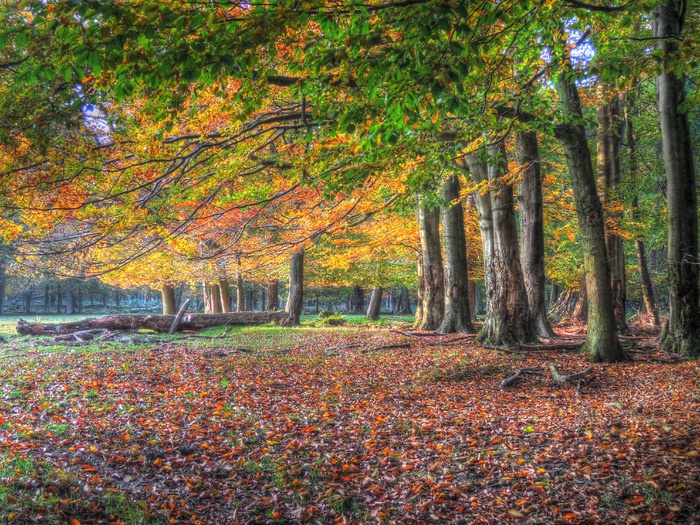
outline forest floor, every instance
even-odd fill
[[[434,344],[458,337],[410,337],[381,326],[357,326],[282,328],[269,326],[208,331],[210,338],[160,339],[145,345],[31,346],[32,339],[12,336],[0,348],[0,523],[28,524],[307,523],[700,523],[700,362],[681,361],[651,348],[654,334],[638,331],[633,363],[594,366],[595,380],[577,392],[576,385],[555,383],[550,374],[530,375],[503,389],[498,384],[521,368],[557,364],[564,374],[590,367],[585,357],[570,349],[503,351],[482,348],[465,339],[441,347]],[[562,336],[581,336],[579,327],[561,327]]]

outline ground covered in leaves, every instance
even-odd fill
[[[411,337],[383,328],[256,328],[231,330],[225,338],[164,340],[154,344],[72,348],[44,346],[22,352],[14,338],[0,350],[0,522],[69,524],[268,523],[700,523],[700,363],[673,360],[638,343],[633,364],[595,365],[595,379],[577,394],[575,385],[555,383],[550,375],[528,375],[511,386],[499,389],[499,383],[519,369],[557,363],[562,373],[572,373],[590,366],[575,350],[485,350],[465,339],[437,346],[456,337]]]

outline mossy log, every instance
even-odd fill
[[[20,319],[16,329],[19,334],[26,335],[50,335],[65,334],[94,329],[106,329],[112,331],[130,331],[142,329],[147,329],[162,333],[167,333],[173,323],[175,316],[171,315],[114,315],[98,318],[91,318],[72,322],[51,324],[30,322]],[[238,312],[234,313],[208,314],[193,314],[184,316],[176,329],[181,330],[200,330],[206,328],[220,326],[250,326],[266,324],[271,322],[282,323],[288,318],[289,314],[282,312]]]

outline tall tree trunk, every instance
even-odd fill
[[[211,300],[211,313],[216,314],[222,313],[221,302],[221,295],[219,285],[214,283],[209,285],[211,297],[210,302]]]
[[[635,240],[635,247],[639,269],[642,290],[643,302],[647,314],[651,315],[654,326],[658,327],[660,324],[659,313],[655,302],[654,291],[648,268],[646,255],[645,244],[642,235],[638,235]],[[630,177],[634,179],[638,176],[638,167],[636,145],[636,137],[634,131],[634,125],[631,114],[635,108],[635,100],[633,94],[629,94],[627,98],[627,103],[625,109],[625,120],[626,134],[628,149],[628,161]],[[632,214],[635,221],[639,223],[639,208],[637,195],[635,195],[632,205]]]
[[[0,315],[3,315],[5,312],[5,293],[6,283],[5,264],[4,259],[0,258]]]
[[[495,309],[492,303],[496,302],[496,281],[495,266],[493,261],[494,255],[494,240],[492,206],[490,193],[488,190],[482,193],[477,191],[474,195],[474,200],[477,211],[482,244],[485,287],[486,291],[487,314]],[[471,155],[466,158],[466,163],[474,181],[478,183],[486,183],[488,176],[487,165]],[[481,296],[480,290],[475,293],[475,300],[478,296],[476,308],[481,312]]]
[[[424,285],[422,307],[422,319],[418,329],[430,331],[437,330],[441,325],[444,315],[444,272],[440,241],[440,234],[439,230],[440,216],[439,208],[430,209],[427,205],[421,203],[418,208],[418,217],[423,266],[423,279]]]
[[[585,274],[581,281],[578,297],[576,301],[572,315],[574,321],[585,323],[588,319],[588,303],[587,294],[586,279]]]
[[[581,123],[583,119],[578,91],[570,74],[570,69],[559,72],[557,87],[561,107],[564,114],[565,123],[558,126],[557,135],[564,149],[573,190],[583,254],[588,302],[588,329],[585,347],[594,362],[614,362],[628,360],[619,342],[615,318],[602,208],[598,194],[592,162],[584,127]]]
[[[598,130],[597,135],[597,164],[598,186],[601,192],[604,203],[608,205],[608,215],[617,225],[622,220],[622,214],[619,199],[614,195],[620,183],[621,175],[620,148],[623,131],[623,120],[621,116],[621,102],[618,96],[602,104],[597,107]],[[626,275],[623,239],[615,233],[608,231],[606,238],[611,274],[611,283],[615,317],[618,326],[621,333],[628,333],[629,329],[626,322]]]
[[[559,297],[560,291],[559,285],[556,282],[552,281],[551,284],[549,299],[549,308],[552,308],[556,303]]]
[[[417,256],[417,272],[418,276],[417,299],[414,328],[419,328],[423,322],[423,300],[425,288],[425,281],[423,261],[423,257],[422,252],[419,252]]]
[[[477,304],[477,300],[478,288],[475,281],[469,279],[468,283],[469,301],[469,309],[471,316],[472,322],[476,320],[476,312],[478,307]]]
[[[27,314],[31,314],[31,308],[32,292],[31,290],[24,293],[24,313]]]
[[[278,280],[274,279],[269,281],[267,287],[268,304],[267,307],[268,311],[276,311],[278,307],[279,297]]]
[[[661,131],[667,195],[668,217],[668,272],[670,299],[670,314],[668,330],[661,345],[664,350],[700,358],[700,290],[698,284],[698,225],[696,184],[687,111],[681,108],[685,100],[685,78],[675,75],[673,68],[663,63],[663,73],[657,76],[657,103]],[[682,0],[662,0],[655,9],[653,19],[655,48],[662,51],[664,57],[672,56],[677,50],[684,22],[685,8],[689,2]]]
[[[464,212],[460,196],[460,185],[458,176],[454,175],[447,178],[442,187],[442,198],[446,203],[442,212],[443,240],[445,252],[444,284],[445,288],[444,305],[445,312],[442,323],[438,329],[439,333],[471,333],[475,331],[471,321],[469,294],[465,228],[464,223]]]
[[[526,291],[520,261],[519,243],[512,185],[502,182],[507,168],[505,144],[501,143],[490,147],[491,163],[488,169],[494,231],[493,262],[496,276],[496,301],[492,302],[491,316],[487,311],[487,318],[480,336],[481,340],[499,344],[514,342],[529,342],[536,339],[530,315]]]
[[[244,286],[243,282],[242,273],[238,270],[236,278],[237,298],[237,311],[241,312],[245,311],[245,299]]]
[[[74,314],[74,297],[72,287],[73,282],[71,277],[65,280],[66,308],[66,315],[70,315]]]
[[[207,314],[212,314],[212,307],[211,294],[210,285],[207,281],[203,281],[203,291],[204,313]]]
[[[297,325],[300,323],[300,318],[303,308],[303,291],[304,269],[304,249],[302,248],[291,258],[290,269],[290,281],[289,290],[288,311],[292,324]]]
[[[399,314],[412,314],[410,302],[410,297],[408,287],[402,285],[400,292],[400,296],[399,300],[397,304],[396,313]]]
[[[555,335],[548,321],[545,298],[544,235],[544,226],[542,192],[539,154],[537,136],[535,132],[517,132],[516,139],[517,162],[522,169],[522,176],[519,188],[520,220],[522,243],[522,269],[532,323],[536,336],[549,339]]]
[[[229,313],[232,311],[231,302],[230,287],[228,279],[224,277],[218,279],[219,285],[221,305],[221,309],[223,313]]]
[[[48,283],[45,283],[44,288],[44,297],[43,312],[44,314],[48,314],[49,312],[50,298],[50,288]]]
[[[175,291],[172,285],[165,283],[161,285],[162,303],[162,307],[163,315],[175,315],[177,312],[177,306],[175,294]]]
[[[377,286],[372,289],[372,293],[370,299],[369,304],[366,315],[367,319],[374,321],[378,320],[380,316],[381,303],[383,291],[383,288]]]

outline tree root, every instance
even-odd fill
[[[539,367],[534,368],[520,368],[514,375],[509,378],[503,380],[500,384],[500,388],[503,388],[512,384],[516,382],[521,379],[522,375],[527,373],[537,375],[542,375],[543,368]]]
[[[381,346],[363,350],[362,349],[361,353],[367,353],[379,351],[389,349],[406,348],[410,348],[411,345],[409,343],[406,343],[402,344],[397,344],[383,345]]]
[[[582,387],[586,385],[594,376],[590,378],[585,377],[593,373],[594,368],[590,367],[582,372],[566,375],[560,373],[556,365],[552,363],[548,366],[554,380],[558,383],[577,382],[577,387],[576,392],[580,393]],[[500,388],[506,387],[518,381],[522,378],[522,375],[527,373],[535,375],[542,375],[543,368],[521,368],[512,376],[503,380],[500,384]]]

